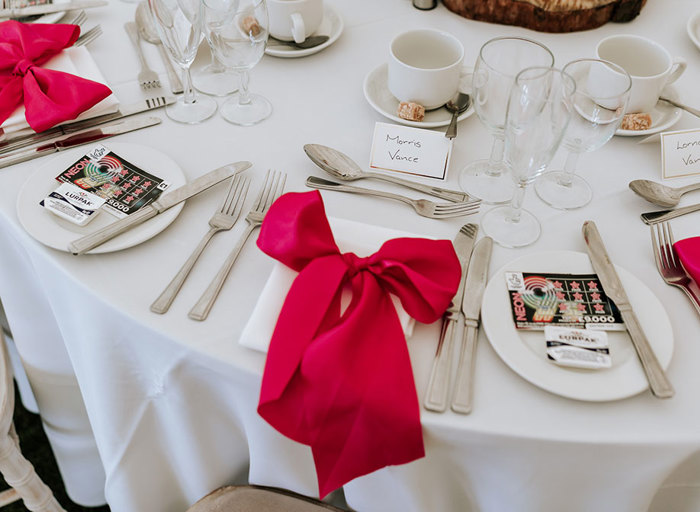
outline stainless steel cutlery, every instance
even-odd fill
[[[652,212],[642,213],[641,217],[644,223],[648,225],[651,225],[670,220],[693,212],[700,211],[700,203],[671,210],[667,210]]]
[[[142,52],[140,44],[140,35],[137,27],[134,22],[126,22],[124,27],[138,56],[141,67],[141,69],[137,77],[141,88],[145,90],[159,89],[161,86],[159,78],[156,72],[149,67]]]
[[[136,25],[143,40],[156,46],[164,64],[170,85],[171,91],[175,95],[183,92],[183,86],[181,81],[158,35],[146,2],[141,2],[137,7],[135,17]]]

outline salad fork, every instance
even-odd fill
[[[650,226],[652,242],[657,269],[667,284],[681,288],[688,296],[698,312],[700,314],[700,297],[697,290],[692,281],[686,273],[673,246],[674,242],[672,230],[668,222],[664,222]]]
[[[251,209],[245,218],[248,225],[222,266],[199,300],[188,314],[189,318],[201,321],[206,319],[214,303],[240,252],[253,230],[260,226],[271,204],[282,194],[286,180],[286,174],[281,172],[268,170],[264,183]]]
[[[83,34],[77,39],[73,46],[77,47],[85,45],[90,43],[93,41],[103,33],[101,26],[99,24],[94,27]]]
[[[137,53],[141,66],[141,70],[137,76],[140,86],[143,90],[156,89],[160,88],[161,86],[157,73],[149,67],[142,52],[140,44],[140,36],[137,28],[135,22],[127,22],[124,26]]]
[[[221,206],[208,221],[210,228],[201,240],[196,248],[158,298],[151,305],[150,310],[159,314],[164,314],[170,307],[196,262],[214,235],[222,231],[230,230],[238,220],[248,191],[250,179],[237,174],[231,181],[227,194]]]
[[[371,189],[364,188],[338,183],[313,176],[309,176],[306,181],[306,185],[311,188],[318,189],[332,190],[374,196],[392,199],[400,201],[410,205],[420,215],[428,218],[439,219],[444,219],[472,214],[478,211],[481,201],[477,199],[454,203],[436,203],[432,201],[423,199],[416,200],[397,194]]]

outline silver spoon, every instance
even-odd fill
[[[271,36],[268,37],[268,46],[288,46],[299,49],[309,49],[320,45],[324,43],[329,40],[329,36],[327,35],[308,36],[302,43],[297,43],[294,41],[283,41],[275,38]]]
[[[668,208],[676,206],[679,202],[682,195],[693,190],[700,189],[700,183],[693,184],[682,187],[675,188],[664,185],[648,180],[635,180],[629,183],[629,188],[648,201],[657,205]]]
[[[166,69],[168,80],[171,86],[171,90],[173,94],[178,94],[183,92],[183,86],[169,58],[157,33],[157,31],[146,3],[142,2],[137,7],[135,17],[135,21],[140,33],[141,37],[149,43],[157,46]]]
[[[453,202],[461,202],[473,199],[466,193],[422,184],[392,176],[373,172],[365,172],[350,158],[341,152],[326,146],[315,144],[305,144],[304,150],[309,158],[318,166],[332,176],[343,181],[353,181],[368,178],[378,179],[402,186]]]
[[[457,132],[457,120],[459,115],[468,109],[471,103],[471,99],[469,94],[458,92],[452,99],[445,104],[445,108],[452,113],[452,118],[449,126],[446,132],[445,136],[450,139],[456,138]]]

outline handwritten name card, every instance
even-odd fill
[[[662,176],[664,179],[668,178],[685,177],[695,175],[700,175],[700,129],[685,130],[661,133],[662,171]]]
[[[370,157],[370,167],[377,170],[403,173],[442,180],[446,180],[452,146],[452,141],[444,136],[444,133],[423,129],[383,123],[376,123]]]

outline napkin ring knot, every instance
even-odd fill
[[[363,270],[367,270],[371,264],[370,259],[372,257],[359,257],[355,254],[351,252],[340,254],[347,266],[347,277],[351,279],[358,273]]]
[[[21,58],[17,63],[12,71],[12,75],[22,77],[26,75],[28,70],[35,65],[33,61],[25,58]]]

